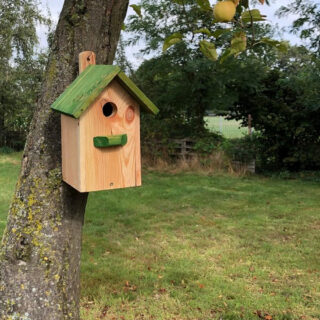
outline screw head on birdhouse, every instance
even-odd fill
[[[62,175],[64,181],[79,191],[84,192],[141,186],[140,120],[140,111],[146,111],[157,115],[159,110],[133,82],[122,72],[118,66],[104,65],[91,65],[86,68],[52,105],[52,109],[61,113],[62,165]]]

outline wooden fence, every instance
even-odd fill
[[[185,139],[174,139],[170,140],[173,146],[172,151],[170,154],[170,155],[179,157],[184,158],[188,158],[192,157],[196,155],[194,148],[195,144],[195,141],[191,139],[187,138],[183,138]]]

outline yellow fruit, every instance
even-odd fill
[[[217,3],[214,7],[214,17],[216,21],[221,22],[229,22],[234,18],[236,11],[236,5],[231,1],[225,0],[227,1],[221,1]]]

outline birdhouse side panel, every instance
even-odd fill
[[[80,119],[81,162],[81,181],[86,192],[130,187],[141,185],[140,124],[140,107],[133,97],[123,88],[115,78],[101,94],[92,106],[89,107],[83,114]],[[94,145],[94,138],[101,137],[108,141],[113,141],[112,146]],[[124,145],[119,142],[127,141]]]
[[[135,131],[135,170],[136,168],[135,180],[136,186],[140,186],[142,185],[141,164],[141,150],[140,123],[140,114],[141,108],[138,106],[136,109],[136,117],[138,118],[137,121],[137,128]]]
[[[80,163],[80,141],[79,120],[73,118],[65,115],[61,115],[61,122],[62,156],[62,171],[63,181],[64,181],[79,191],[81,191]]]

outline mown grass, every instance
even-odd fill
[[[221,132],[221,134],[227,138],[238,138],[242,137],[246,134],[248,133],[248,129],[244,127],[240,127],[240,122],[235,120],[227,120],[219,116],[215,117],[210,116],[206,117],[205,118],[205,119],[207,127],[210,131]]]
[[[166,173],[144,172],[143,187],[90,194],[86,215],[83,238],[82,273],[82,319],[184,319],[320,319],[320,184],[310,181],[255,177],[236,177],[228,175],[209,175],[190,173]],[[0,156],[0,188],[1,192],[0,223],[1,233],[19,167],[16,162],[17,156],[6,157]]]

